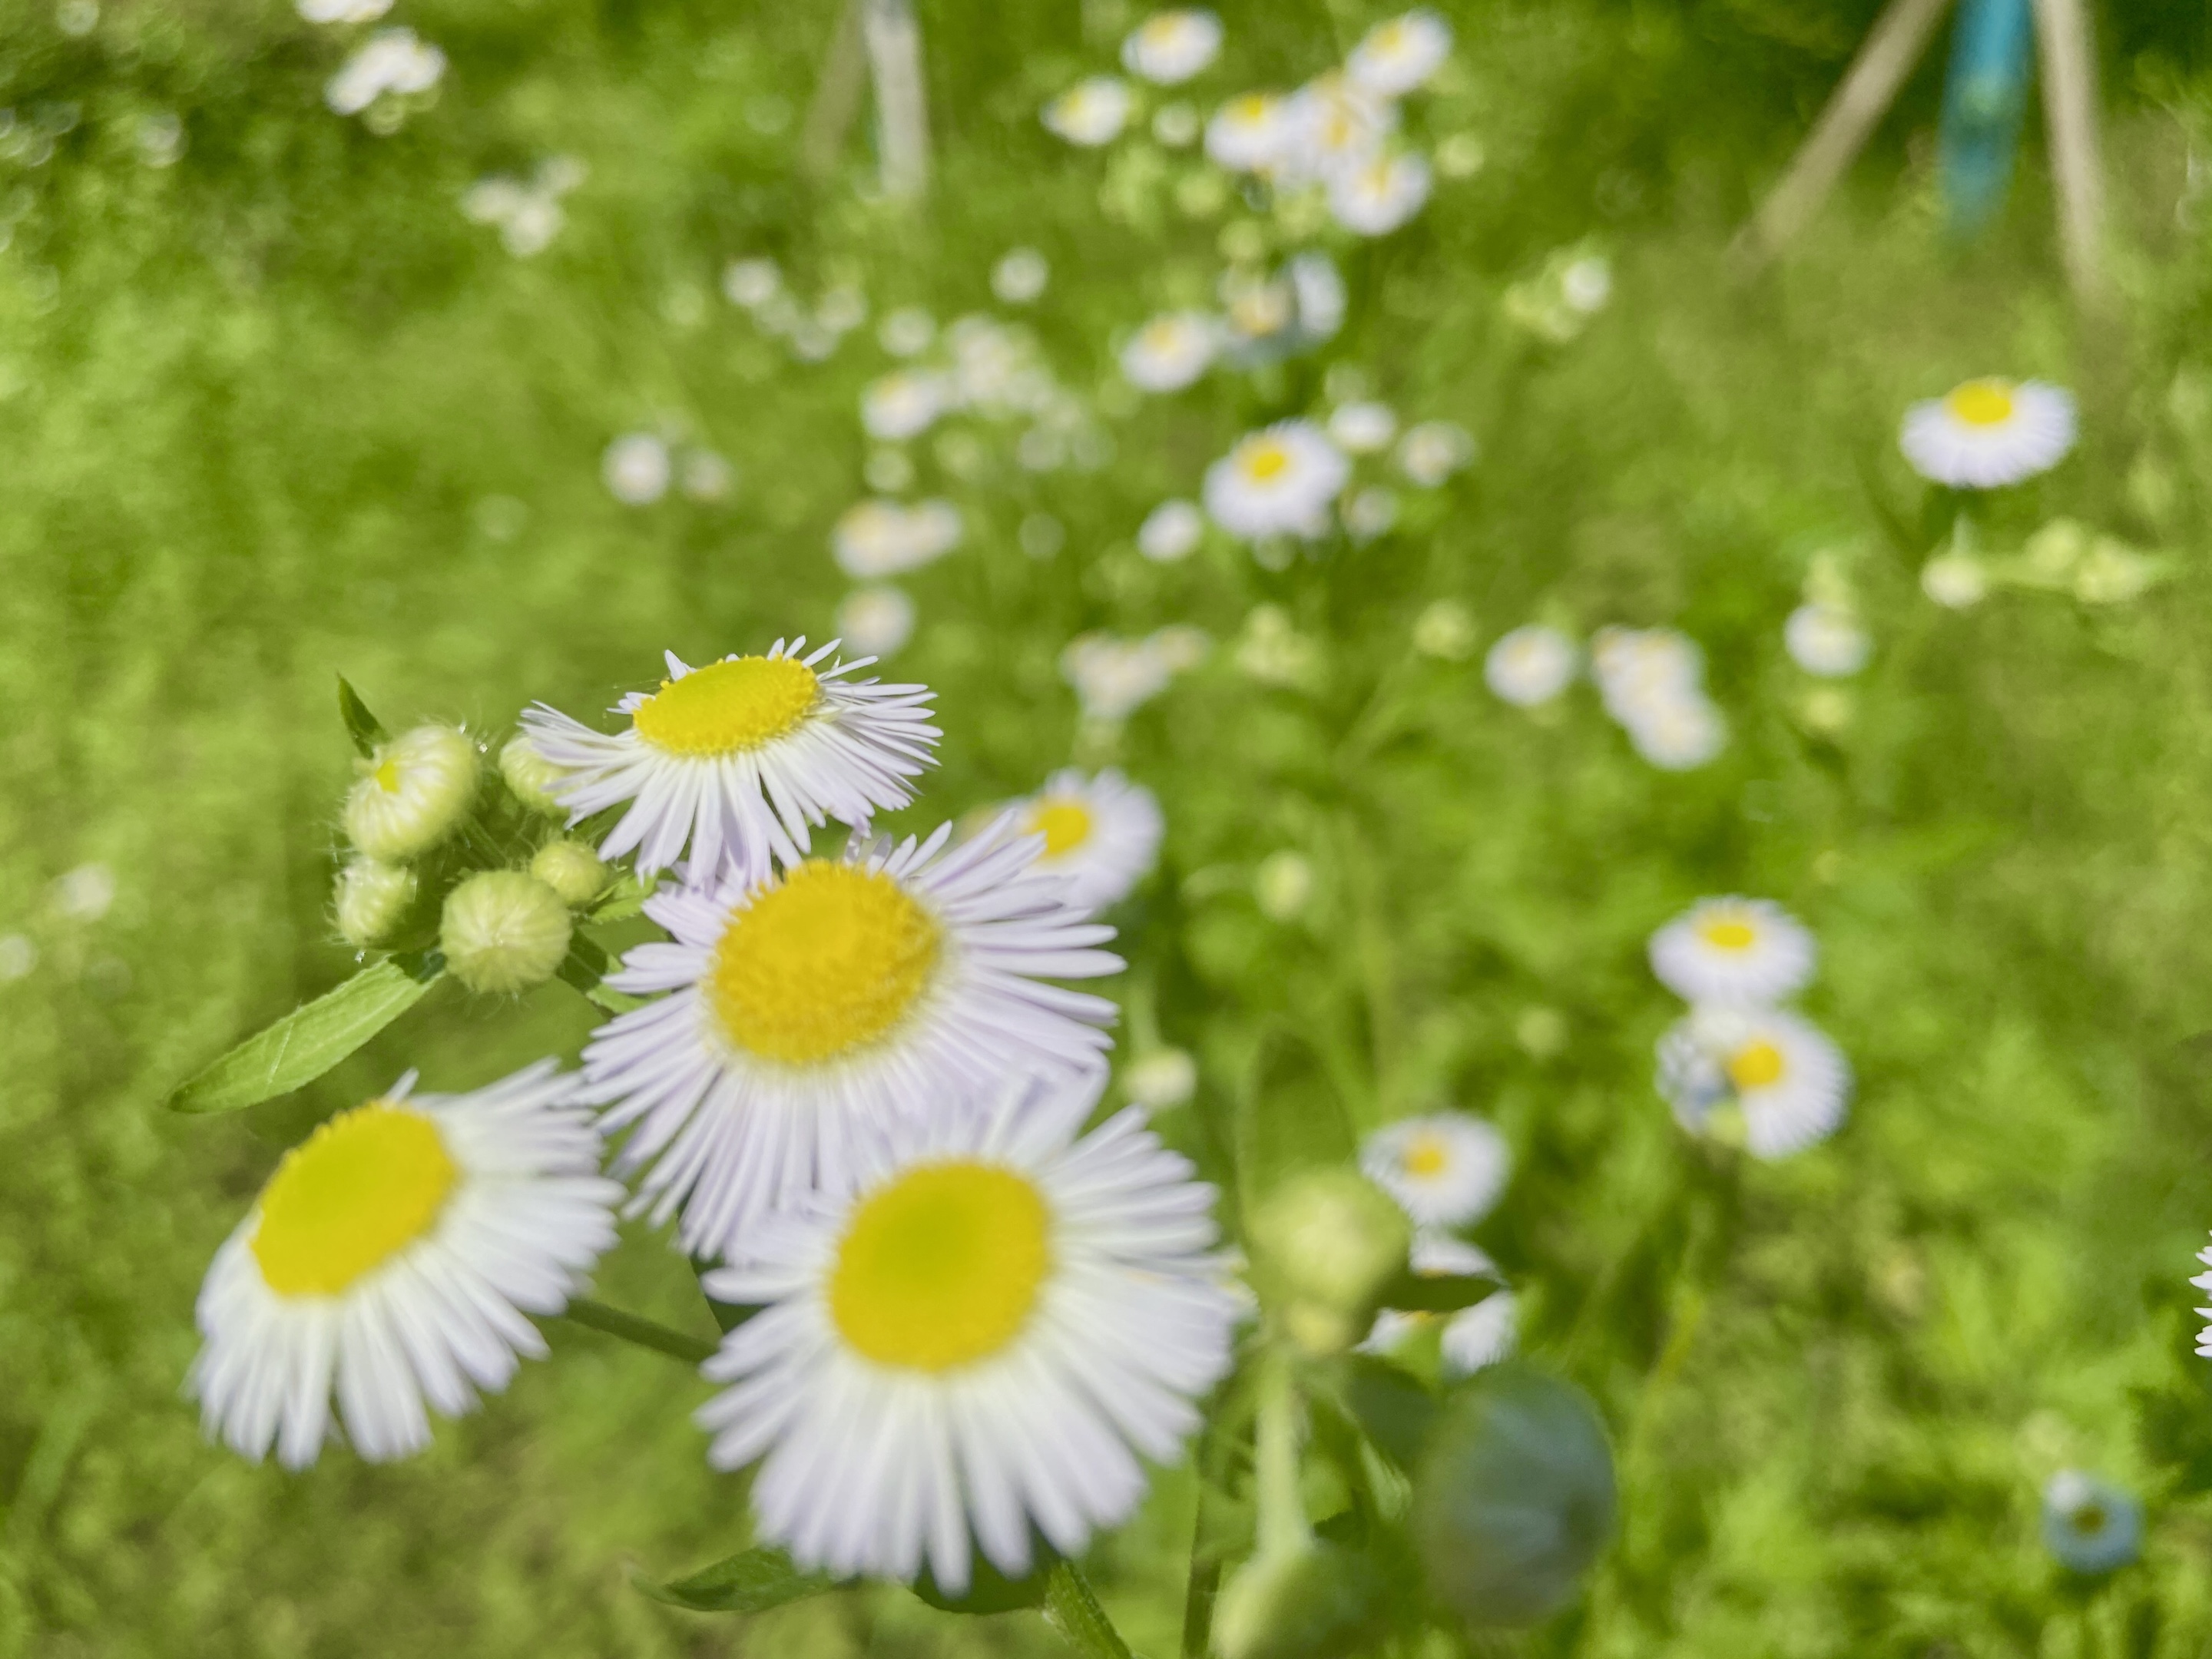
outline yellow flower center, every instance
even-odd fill
[[[1786,1068],[1783,1054],[1776,1046],[1762,1038],[1745,1045],[1729,1059],[1726,1068],[1730,1081],[1737,1091],[1741,1091],[1768,1086],[1779,1080]]]
[[[1291,464],[1291,458],[1285,446],[1273,441],[1265,441],[1251,446],[1247,451],[1244,461],[1244,470],[1250,477],[1260,482],[1272,481],[1287,470]]]
[[[1698,925],[1698,931],[1704,941],[1717,949],[1732,951],[1747,950],[1757,941],[1757,932],[1751,924],[1738,919],[1722,918],[1705,921]]]
[[[1227,108],[1226,113],[1231,124],[1243,125],[1257,125],[1266,120],[1273,108],[1273,100],[1263,94],[1247,94],[1232,100]]]
[[[1407,1175],[1422,1178],[1436,1176],[1445,1169],[1449,1162],[1449,1151],[1441,1138],[1432,1135],[1419,1136],[1408,1145],[1403,1156],[1402,1166]]]
[[[632,719],[638,735],[662,751],[688,757],[713,757],[744,752],[761,746],[793,731],[816,705],[819,684],[813,671],[795,659],[746,656],[709,664],[678,680],[664,681],[659,690],[636,708]]]
[[[1060,858],[1085,844],[1091,834],[1094,822],[1089,808],[1080,800],[1051,799],[1039,802],[1030,809],[1024,825],[1026,834],[1043,834],[1046,842],[1043,857],[1048,860]]]
[[[831,1317],[846,1342],[867,1358],[888,1365],[938,1373],[983,1359],[1004,1349],[1025,1327],[1050,1266],[1049,1215],[1042,1197],[1030,1180],[1006,1168],[969,1160],[920,1166],[897,1176],[858,1204],[838,1248],[828,1291]]]
[[[335,1296],[431,1230],[459,1175],[433,1121],[420,1112],[380,1102],[373,1102],[331,1118],[284,1157],[262,1195],[260,1220],[250,1244],[269,1289],[283,1297]]]
[[[396,758],[386,758],[374,769],[372,775],[380,787],[386,793],[397,793],[400,787],[400,770]]]
[[[2011,420],[2016,405],[2012,387],[2003,380],[1986,378],[1966,382],[1948,393],[1944,401],[1950,413],[1963,423],[1977,427],[1994,427]]]
[[[882,1038],[904,1018],[929,985],[941,951],[939,925],[892,877],[842,864],[810,859],[736,912],[714,951],[705,983],[708,1003],[731,1042],[755,1055],[791,1064],[811,1064],[855,1050]]]
[[[1141,27],[1139,32],[1146,46],[1157,50],[1168,50],[1181,39],[1188,21],[1180,13],[1165,13],[1150,19]]]
[[[1409,44],[1412,30],[1405,19],[1393,19],[1379,27],[1375,33],[1375,45],[1379,52],[1386,55],[1395,53],[1404,49]]]

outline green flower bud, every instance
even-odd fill
[[[573,928],[568,908],[552,888],[535,876],[520,871],[489,871],[471,875],[459,884],[445,899],[440,943],[450,970],[469,990],[494,994],[518,993],[549,980],[568,954]]]
[[[480,757],[471,739],[455,727],[425,724],[376,746],[371,756],[356,763],[361,775],[347,796],[343,814],[344,832],[357,849],[368,858],[392,863],[413,858],[443,841],[461,825],[473,802],[480,775]]]
[[[1340,1167],[1304,1170],[1287,1179],[1266,1198],[1247,1224],[1255,1280],[1264,1301],[1277,1309],[1291,1339],[1316,1354],[1340,1352],[1365,1333],[1382,1288],[1405,1267],[1411,1240],[1411,1224],[1397,1203],[1358,1171]]]
[[[340,871],[334,892],[335,923],[343,939],[357,949],[365,949],[381,942],[395,928],[417,895],[417,879],[413,871],[404,866],[384,864],[370,859],[356,858]]]
[[[597,897],[606,887],[610,872],[591,848],[578,841],[564,839],[552,841],[539,849],[530,862],[530,873],[554,890],[571,908],[580,908]]]
[[[1572,1599],[1580,1577],[1601,1552],[1613,1529],[1617,1501],[1613,1460],[1601,1424],[1587,1398],[1570,1385],[1516,1364],[1488,1368],[1447,1404],[1416,1471],[1410,1525],[1432,1596],[1479,1628],[1526,1625],[1547,1617]]]
[[[1384,1587],[1376,1566],[1365,1557],[1327,1542],[1314,1542],[1290,1552],[1263,1553],[1240,1566],[1224,1586],[1215,1608],[1212,1637],[1219,1659],[1328,1659],[1366,1650],[1378,1633],[1385,1608]]]
[[[547,817],[566,820],[569,810],[551,793],[551,787],[566,775],[564,769],[546,760],[523,734],[515,736],[503,746],[497,761],[502,780],[519,803],[529,810]]]

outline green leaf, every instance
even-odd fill
[[[1385,1285],[1378,1298],[1379,1306],[1406,1312],[1451,1313],[1475,1305],[1504,1287],[1496,1279],[1486,1275],[1425,1275],[1407,1271],[1401,1273]]]
[[[1023,1579],[1010,1579],[980,1553],[971,1557],[969,1585],[956,1596],[938,1587],[932,1571],[927,1565],[908,1588],[917,1598],[939,1610],[967,1615],[985,1615],[1048,1605],[1049,1592],[1048,1577],[1065,1564],[1048,1547],[1042,1547],[1032,1532],[1032,1547],[1036,1564]]]
[[[388,733],[344,678],[341,674],[338,678],[338,696],[341,714],[349,737],[359,754],[364,757],[371,757],[377,744],[387,740]]]
[[[1054,1565],[1048,1580],[1044,1607],[1045,1618],[1074,1648],[1091,1659],[1133,1659],[1129,1650],[1110,1622],[1073,1563],[1063,1560]]]
[[[646,899],[652,896],[653,887],[640,882],[633,872],[624,870],[620,872],[608,891],[599,898],[588,913],[588,920],[594,923],[605,923],[624,920],[641,914]]]
[[[757,1547],[735,1554],[686,1577],[662,1585],[636,1573],[631,1581],[644,1595],[665,1604],[702,1613],[756,1613],[839,1588],[842,1582],[827,1575],[800,1572],[781,1550]]]
[[[1357,1156],[1357,1139],[1323,1062],[1310,1043],[1286,1030],[1276,1030],[1262,1041],[1238,1109],[1236,1130],[1240,1201],[1249,1213],[1267,1193],[1302,1168],[1352,1164]]]
[[[380,961],[240,1043],[178,1087],[165,1102],[171,1110],[198,1115],[235,1111],[297,1089],[353,1054],[420,1000],[443,972],[443,957],[436,951],[422,951]]]

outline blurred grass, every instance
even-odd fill
[[[1127,536],[1143,509],[1270,409],[1264,389],[1146,410],[1103,475],[1010,476],[966,498],[970,544],[912,583],[924,624],[897,660],[941,690],[945,761],[916,823],[1029,787],[1066,757],[1076,711],[1053,666],[1085,627],[1134,632],[1170,619],[1232,639],[1265,597],[1324,645],[1317,690],[1270,690],[1214,660],[1131,723],[1121,755],[1170,816],[1164,878],[1127,917],[1164,1030],[1205,1062],[1206,1097],[1167,1127],[1209,1157],[1220,1104],[1270,1031],[1294,1030],[1361,1122],[1451,1098],[1498,1117],[1522,1166],[1484,1241],[1525,1285],[1528,1347],[1599,1395],[1623,1460],[1626,1527],[1586,1607],[1526,1642],[1529,1652],[1810,1655],[2197,1652],[2212,1632],[2212,1406],[2189,1353],[2190,1255],[2212,1223],[2212,635],[2203,622],[2211,258],[2176,209],[2185,132],[2207,128],[2206,23],[2191,8],[2130,5],[2107,21],[2125,326],[2084,337],[2056,286],[2033,178],[1987,246],[1954,256],[1934,246],[1918,159],[1935,87],[1917,81],[1851,198],[1757,289],[1723,280],[1721,254],[1874,7],[1473,3],[1455,8],[1463,76],[1430,106],[1431,129],[1477,132],[1490,164],[1350,266],[1356,307],[1342,351],[1409,414],[1467,424],[1486,447],[1443,510],[1303,588],[1214,551],[1172,569],[1139,560]],[[0,992],[0,1650],[58,1656],[1050,1651],[1026,1615],[961,1625],[895,1591],[831,1598],[752,1622],[699,1620],[646,1602],[623,1573],[680,1571],[744,1537],[742,1490],[708,1474],[687,1409],[702,1387],[668,1363],[568,1327],[554,1357],[414,1462],[381,1470],[330,1455],[310,1476],[251,1468],[204,1445],[179,1393],[207,1258],[283,1148],[310,1121],[419,1064],[436,1085],[466,1087],[548,1051],[574,1054],[592,1012],[563,986],[514,1012],[442,997],[301,1097],[236,1121],[177,1121],[155,1106],[198,1061],[347,970],[323,914],[346,775],[332,676],[343,669],[386,719],[461,718],[496,731],[528,697],[583,711],[653,673],[658,652],[698,655],[828,628],[830,520],[859,493],[858,388],[881,360],[857,335],[834,362],[793,364],[714,292],[721,261],[774,252],[808,291],[847,274],[877,311],[987,305],[990,260],[1018,240],[1047,253],[1055,282],[1033,321],[1064,380],[1103,381],[1110,330],[1210,276],[1212,227],[1103,221],[1097,170],[1036,126],[1033,112],[1079,64],[1103,63],[1111,23],[1069,9],[924,5],[943,176],[920,222],[794,181],[789,156],[831,13],[702,4],[424,3],[398,19],[452,55],[437,106],[378,139],[318,97],[338,49],[279,9],[115,4],[73,41],[41,10],[0,24],[0,99],[82,119],[44,167],[0,173],[0,927],[29,933],[42,963]],[[1890,441],[1908,399],[1995,367],[2076,385],[2086,453],[2038,503],[2173,550],[2182,581],[2116,613],[2000,596],[1964,615],[1935,610],[1873,503],[1915,507]],[[1650,1042],[1670,1016],[1641,963],[1646,933],[1705,890],[1770,893],[1816,927],[1826,954],[1812,1007],[1862,1077],[1851,1127],[1832,1146],[1741,1170],[1683,1143],[1650,1092]],[[1678,622],[1705,645],[1737,739],[1707,771],[1664,776],[1583,704],[1539,725],[1409,649],[1413,617],[1437,597],[1463,599],[1486,639],[1552,603],[1583,624]],[[1779,635],[1808,558],[1839,540],[1880,647],[1852,726],[1814,743],[1792,721]],[[2054,1460],[2080,1461],[2154,1498],[2148,1565],[2092,1599],[2059,1583],[2034,1534],[2035,1486]],[[1174,1645],[1188,1494],[1177,1481],[1105,1549],[1102,1591],[1139,1651]],[[621,508],[597,477],[615,433],[674,415],[738,469],[728,504]],[[454,209],[472,178],[558,150],[587,161],[568,230],[535,262],[514,261]],[[1519,342],[1498,319],[1504,283],[1594,228],[1620,276],[1610,310],[1558,351]],[[1230,6],[1232,64],[1286,82],[1320,68],[1365,13]],[[1191,873],[1295,847],[1320,872],[1298,922],[1268,921],[1243,890],[1184,890]],[[602,1294],[690,1328],[706,1328],[689,1280],[640,1231],[602,1273]],[[95,922],[57,908],[50,884],[88,860],[115,872],[118,896]],[[149,112],[183,116],[190,147],[167,170],[133,149]],[[1014,527],[1048,507],[1071,530],[1056,559],[1027,558]],[[1542,1058],[1516,1038],[1546,1007],[1565,1019],[1565,1052]]]

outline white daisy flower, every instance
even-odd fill
[[[1510,1153],[1501,1134],[1487,1121],[1458,1111],[1445,1111],[1398,1121],[1370,1133],[1361,1146],[1360,1160],[1362,1170],[1397,1200],[1419,1228],[1455,1229],[1480,1219],[1495,1206],[1510,1176]]]
[[[1731,896],[1703,899],[1652,934],[1647,951],[1653,972],[1663,985],[1686,1001],[1765,1005],[1790,998],[1811,982],[1818,951],[1813,935],[1783,908],[1771,901]]]
[[[441,79],[447,60],[441,50],[422,40],[412,29],[402,27],[379,31],[356,50],[325,85],[325,103],[336,113],[344,116],[358,115],[384,95],[406,96],[428,92]]]
[[[1449,422],[1434,421],[1419,423],[1407,430],[1397,450],[1398,466],[1413,483],[1424,488],[1437,488],[1474,459],[1476,447],[1473,438],[1462,428]]]
[[[1034,865],[1038,872],[1060,875],[1067,880],[1066,901],[1085,910],[1102,910],[1124,897],[1155,866],[1164,827],[1164,817],[1153,793],[1109,768],[1091,777],[1073,768],[1054,773],[1036,794],[1014,805],[1021,833],[1043,836],[1046,846]]]
[[[1367,92],[1382,98],[1395,99],[1413,91],[1425,82],[1446,60],[1453,40],[1449,24],[1435,11],[1420,8],[1371,27],[1348,57],[1346,67],[1349,78]]]
[[[1357,401],[1340,405],[1331,412],[1327,427],[1328,436],[1341,449],[1351,454],[1376,453],[1388,447],[1397,434],[1397,417],[1389,405],[1377,401]]]
[[[906,574],[932,563],[959,544],[965,529],[958,509],[947,501],[933,499],[909,505],[878,498],[860,501],[841,515],[830,531],[833,553],[840,569],[857,580],[870,580]]]
[[[1095,947],[1113,936],[1067,900],[1062,883],[1035,870],[1044,844],[1002,819],[983,836],[948,850],[949,824],[924,842],[849,848],[843,859],[796,861],[766,882],[661,890],[645,909],[674,939],[633,949],[608,983],[630,994],[671,994],[602,1026],[584,1051],[588,1098],[608,1105],[604,1129],[634,1128],[616,1167],[642,1171],[639,1198],[658,1224],[682,1207],[678,1240],[688,1254],[712,1259],[750,1245],[746,1231],[767,1210],[811,1188],[842,1193],[862,1169],[866,1147],[891,1124],[931,1103],[975,1098],[1011,1072],[1082,1067],[1105,1049],[1113,1004],[1043,981],[1114,974],[1121,960]]]
[[[1121,350],[1120,365],[1123,376],[1133,385],[1146,392],[1170,392],[1193,385],[1212,363],[1218,345],[1218,327],[1212,318],[1197,312],[1176,312],[1156,316],[1135,331]]]
[[[752,312],[764,307],[784,292],[781,271],[775,259],[764,257],[754,257],[733,260],[725,268],[721,285],[725,296],[733,304]]]
[[[1282,167],[1294,143],[1295,132],[1280,96],[1265,92],[1249,92],[1228,100],[1210,118],[1205,130],[1205,152],[1211,160],[1229,171],[1265,173]]]
[[[1398,229],[1417,214],[1428,198],[1431,184],[1428,163],[1417,154],[1407,152],[1364,161],[1333,176],[1328,191],[1331,210],[1341,226],[1360,235],[1380,236]]]
[[[1493,1261],[1480,1248],[1448,1235],[1418,1235],[1408,1255],[1411,1272],[1422,1276],[1486,1276],[1498,1279],[1502,1287],[1474,1305],[1445,1316],[1439,1340],[1443,1368],[1448,1376],[1462,1377],[1510,1357],[1517,1340],[1517,1309],[1513,1293],[1505,1288]],[[1416,1331],[1440,1316],[1432,1314],[1385,1309],[1378,1311],[1368,1337],[1357,1346],[1360,1352],[1384,1354],[1395,1350]]]
[[[1307,83],[1285,100],[1284,113],[1289,133],[1285,169],[1289,180],[1330,182],[1365,167],[1380,157],[1385,140],[1398,125],[1396,106],[1371,95],[1340,74],[1330,73]]]
[[[1171,499],[1158,505],[1146,518],[1136,534],[1139,552],[1156,563],[1176,562],[1189,556],[1197,548],[1204,535],[1204,518],[1196,505],[1185,500]]]
[[[1127,85],[1113,76],[1098,76],[1086,78],[1046,105],[1042,118],[1046,127],[1065,141],[1081,147],[1098,147],[1111,143],[1124,129],[1133,100]]]
[[[1158,635],[1133,640],[1091,632],[1072,640],[1059,659],[1062,676],[1075,690],[1085,717],[1109,721],[1122,720],[1166,688],[1178,667],[1157,645]]]
[[[912,599],[896,587],[878,585],[857,588],[847,595],[836,612],[836,626],[843,641],[870,657],[882,658],[895,653],[910,639],[915,623],[915,607]]]
[[[1229,1370],[1237,1307],[1213,1248],[1212,1193],[1127,1109],[1079,1141],[1075,1135],[1100,1091],[1097,1075],[1068,1083],[1012,1085],[989,1113],[921,1113],[859,1171],[850,1195],[811,1196],[748,1236],[746,1262],[708,1274],[708,1293],[764,1310],[730,1334],[702,1370],[727,1389],[697,1412],[719,1468],[761,1462],[750,1490],[757,1534],[811,1570],[913,1580],[926,1566],[939,1589],[957,1595],[971,1583],[971,1545],[1010,1579],[1032,1569],[1031,1527],[1065,1556],[1133,1512],[1148,1485],[1141,1460],[1171,1462],[1200,1420],[1197,1401]]]
[[[1246,435],[1206,471],[1202,493],[1207,513],[1229,532],[1249,539],[1277,534],[1317,535],[1325,532],[1328,507],[1349,478],[1350,464],[1313,422],[1291,418]]]
[[[1832,1135],[1844,1118],[1852,1084],[1849,1063],[1837,1046],[1809,1022],[1784,1010],[1713,1004],[1698,1006],[1661,1037],[1656,1086],[1686,1129],[1697,1133],[1734,1133],[1733,1119],[1716,1115],[1730,1107],[1740,1115],[1743,1143],[1755,1157],[1776,1160]]]
[[[1700,695],[1704,665],[1703,653],[1694,641],[1674,629],[1608,627],[1599,629],[1591,642],[1591,669],[1607,710],[1616,720],[1626,724],[1661,701]]]
[[[928,373],[901,370],[880,377],[863,390],[861,403],[861,421],[864,429],[872,437],[885,442],[904,441],[926,432],[945,410],[945,389],[939,377]]]
[[[357,24],[376,21],[390,10],[392,0],[296,0],[296,11],[305,21],[319,24]]]
[[[1124,69],[1140,78],[1161,85],[1177,85],[1194,77],[1212,64],[1222,46],[1223,28],[1218,15],[1207,9],[1185,9],[1156,12],[1126,37],[1120,53]]]
[[[809,848],[810,830],[832,817],[855,827],[913,799],[907,783],[931,763],[939,731],[928,723],[930,692],[924,686],[845,678],[872,660],[830,661],[835,641],[802,657],[804,637],[776,642],[765,655],[733,656],[694,669],[666,653],[670,677],[653,693],[629,693],[611,711],[629,717],[629,728],[614,734],[598,732],[541,702],[524,713],[520,721],[534,748],[566,774],[550,787],[569,809],[571,823],[626,801],[633,804],[598,849],[606,860],[635,849],[637,870],[646,878],[688,855],[698,879],[715,881],[726,860],[734,878],[747,884],[765,878],[771,858],[793,863]]]
[[[1002,256],[993,267],[989,283],[995,296],[1005,303],[1018,305],[1030,304],[1043,294],[1049,277],[1049,265],[1042,252],[1031,246],[1017,246]]]
[[[602,477],[609,491],[625,505],[643,506],[656,502],[665,495],[673,477],[673,465],[667,445],[656,435],[642,432],[623,434],[609,444],[602,460]]]
[[[1640,757],[1662,771],[1693,770],[1710,763],[1725,748],[1728,738],[1727,721],[1717,706],[1699,690],[1654,699],[1637,707],[1621,717],[1621,724]]]
[[[428,723],[377,744],[368,757],[356,763],[359,777],[346,798],[341,819],[347,837],[361,853],[378,861],[396,862],[411,859],[444,841],[460,826],[474,801],[481,775],[481,757],[473,742],[458,728]]]
[[[1164,1046],[1140,1055],[1125,1068],[1122,1081],[1128,1096],[1135,1103],[1151,1110],[1164,1110],[1185,1103],[1195,1093],[1199,1074],[1195,1060],[1185,1049]]]
[[[1574,643],[1558,629],[1541,624],[1528,624],[1508,632],[1495,642],[1485,658],[1484,672],[1486,684],[1501,699],[1517,707],[1534,708],[1554,700],[1572,683],[1579,665],[1579,654]]]
[[[1834,605],[1814,603],[1802,605],[1791,612],[1784,625],[1784,644],[1793,659],[1807,672],[1825,678],[1847,678],[1862,671],[1872,652],[1872,641],[1850,612]]]
[[[1917,403],[1907,410],[1900,430],[1899,447],[1914,469],[1929,480],[1955,488],[1990,489],[2014,484],[2051,469],[2073,448],[2076,434],[2075,405],[2069,392],[2040,381],[1985,378],[1966,381],[1940,398]]]
[[[574,1082],[547,1060],[472,1094],[410,1096],[411,1072],[385,1097],[337,1115],[283,1158],[246,1218],[217,1252],[197,1302],[204,1345],[187,1378],[208,1434],[257,1462],[274,1448],[280,1463],[297,1469],[315,1461],[337,1418],[356,1453],[373,1462],[418,1452],[431,1438],[426,1407],[448,1417],[467,1413],[481,1391],[503,1390],[521,1357],[543,1357],[546,1346],[525,1314],[557,1315],[616,1237],[612,1212],[623,1189],[598,1174],[599,1144],[586,1113],[568,1107]]]
[[[1952,551],[1937,555],[1922,567],[1919,583],[1925,596],[1948,609],[1962,610],[1972,607],[1986,598],[1990,582],[1986,568],[1971,554]]]
[[[1601,254],[1589,253],[1571,259],[1559,273],[1561,299],[1571,310],[1587,316],[1602,309],[1609,301],[1613,288],[1613,274],[1610,261]]]

